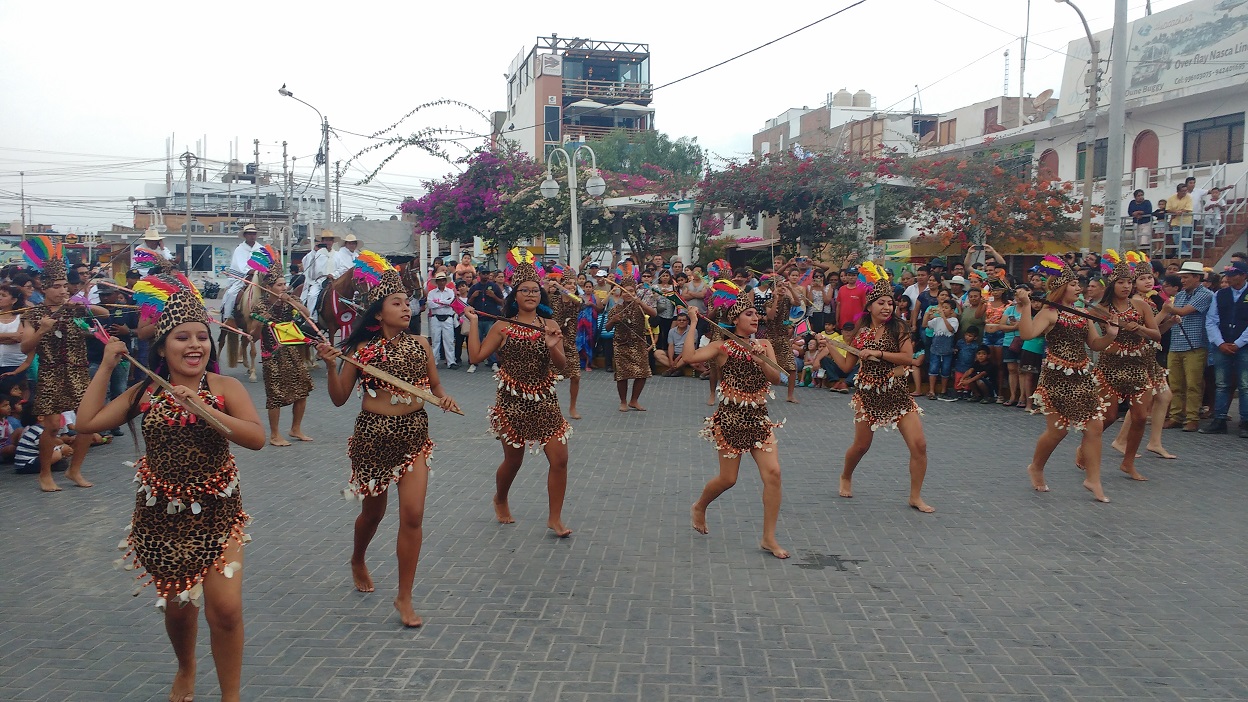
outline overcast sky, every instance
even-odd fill
[[[382,130],[418,104],[441,99],[457,99],[487,112],[505,108],[505,70],[516,53],[547,35],[649,43],[652,81],[658,87],[817,20],[855,0],[734,3],[683,0],[669,3],[329,2],[102,3],[13,1],[0,3],[0,67],[0,222],[18,220],[19,171],[23,170],[34,222],[55,224],[63,231],[89,231],[132,222],[126,196],[142,196],[144,182],[163,182],[165,139],[174,133],[179,153],[207,135],[208,158],[224,162],[235,137],[248,162],[254,138],[261,140],[261,162],[280,170],[281,141],[288,141],[302,183],[307,182],[320,136],[313,110],[276,93],[282,84],[326,114],[341,138],[331,140],[331,159],[345,160],[371,142],[355,135]],[[841,87],[872,92],[879,108],[909,109],[918,84],[924,112],[940,112],[999,95],[1003,89],[1006,48],[1010,51],[1010,94],[1018,93],[1020,43],[1026,20],[1027,0],[866,0],[860,6],[722,67],[655,92],[656,126],[673,137],[692,136],[719,157],[747,156],[753,133],[789,107],[816,106]],[[388,218],[404,195],[420,195],[420,181],[452,171],[448,163],[413,153],[390,162],[374,185],[354,185],[381,157],[365,156],[343,181],[344,214]],[[1033,0],[1025,92],[1058,91],[1067,43],[1084,35],[1074,10],[1051,0]],[[442,107],[416,113],[400,131],[440,125],[488,132],[488,125],[463,108]],[[1094,32],[1111,27],[1113,0],[1078,0]],[[1144,15],[1145,0],[1130,0],[1130,20]],[[1152,0],[1154,12],[1182,4],[1177,0]]]

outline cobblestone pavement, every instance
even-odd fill
[[[795,557],[783,562],[759,551],[760,483],[748,458],[739,484],[710,509],[708,538],[690,530],[688,507],[715,469],[715,452],[695,435],[705,414],[706,384],[687,379],[654,378],[642,398],[651,411],[618,413],[609,374],[592,372],[583,384],[565,519],[577,533],[557,540],[545,528],[544,460],[530,455],[513,492],[514,526],[495,524],[489,502],[500,448],[486,433],[485,411],[494,393],[489,373],[446,372],[445,382],[468,416],[433,414],[435,455],[415,597],[425,628],[404,631],[392,608],[395,518],[392,508],[370,554],[377,593],[355,593],[347,565],[355,507],[340,497],[347,470],[345,443],[357,405],[332,408],[320,369],[308,426],[317,443],[239,453],[246,508],[255,518],[245,571],[246,644],[243,697],[249,700],[1206,700],[1248,699],[1248,616],[1246,440],[1166,432],[1179,461],[1139,460],[1150,482],[1137,485],[1107,470],[1108,505],[1093,504],[1072,464],[1074,441],[1061,445],[1049,467],[1050,494],[1031,492],[1024,467],[1043,421],[1014,409],[924,401],[931,462],[925,497],[939,512],[928,517],[906,507],[905,447],[896,433],[881,433],[857,475],[854,500],[838,499],[836,479],[852,426],[845,396],[805,389],[801,406],[773,404],[773,417],[789,419],[780,436],[785,492],[779,536]],[[0,698],[7,700],[164,700],[175,666],[150,589],[132,599],[130,575],[112,567],[133,500],[130,438],[92,452],[86,471],[96,488],[42,495],[30,476],[0,475]],[[217,699],[206,626],[200,626],[199,700]]]

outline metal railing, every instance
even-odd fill
[[[1171,215],[1165,220],[1154,219],[1149,225],[1147,238],[1131,218],[1121,217],[1122,249],[1146,249],[1151,257],[1167,260],[1182,259],[1197,259],[1211,265],[1229,243],[1228,236],[1240,236],[1248,222],[1248,198],[1236,197],[1236,193],[1242,184],[1238,183],[1223,190],[1226,209],[1220,212],[1211,212]]]
[[[650,101],[652,84],[646,83],[578,79],[564,78],[563,83],[563,91],[565,95],[581,98],[589,98],[598,101]]]
[[[1123,174],[1124,191],[1130,184],[1131,189],[1149,189],[1167,188],[1172,194],[1176,185],[1183,182],[1189,177],[1195,177],[1199,183],[1203,183],[1203,188],[1208,189],[1211,184],[1225,181],[1226,163],[1213,162],[1149,169],[1140,168]],[[1095,180],[1093,186],[1093,195],[1103,194],[1105,179],[1102,177]],[[1073,194],[1077,197],[1083,197],[1084,181],[1071,181],[1074,186]]]
[[[565,143],[570,142],[577,142],[596,141],[615,131],[623,131],[630,135],[639,134],[645,130],[634,128],[589,126],[585,125],[572,125],[564,124],[563,129]]]

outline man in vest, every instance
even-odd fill
[[[257,242],[258,231],[254,224],[246,224],[242,230],[243,242],[238,245],[233,253],[230,266],[230,272],[238,276],[246,277],[251,270],[247,263],[253,253],[262,246]],[[232,316],[237,298],[247,283],[232,277],[232,283],[224,295],[221,314],[223,319],[228,319]]]
[[[315,310],[319,296],[331,271],[332,263],[331,253],[335,238],[332,232],[324,231],[313,251],[309,252],[303,259],[303,264],[306,280],[301,301],[311,310]]]
[[[1236,261],[1224,269],[1222,275],[1229,285],[1216,292],[1206,317],[1206,328],[1213,355],[1216,384],[1216,394],[1213,418],[1199,431],[1204,434],[1226,434],[1232,390],[1237,386],[1239,391],[1239,437],[1248,439],[1248,294],[1248,263]]]

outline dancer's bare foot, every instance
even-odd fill
[[[707,402],[705,403],[709,406],[713,406],[717,404],[717,400],[715,396],[709,396]]]
[[[508,502],[495,500],[493,502],[494,509],[498,522],[502,524],[509,524],[516,523],[510,512]]]
[[[352,561],[351,565],[352,575],[355,587],[357,591],[368,593],[373,592],[375,588],[369,571],[365,563]]]
[[[40,475],[39,482],[41,490],[45,492],[51,492],[62,491],[61,487],[57,485],[50,475],[46,479]]]
[[[1043,469],[1038,469],[1032,465],[1028,465],[1027,470],[1034,490],[1040,492],[1048,492],[1049,488],[1044,480]]]
[[[569,411],[569,417],[574,420],[580,420],[582,417],[575,407],[571,407]]]
[[[1120,465],[1120,469],[1131,479],[1137,481],[1146,481],[1149,479],[1139,473],[1137,469],[1133,466]]]
[[[693,529],[701,534],[705,535],[709,534],[709,530],[706,524],[706,509],[700,509],[695,503],[691,508],[691,520]]]
[[[839,495],[844,498],[852,498],[852,479],[847,477],[841,476],[839,483]]]
[[[65,477],[72,482],[78,487],[85,488],[93,487],[93,483],[87,480],[82,476],[81,469],[70,468],[70,469],[66,471]]]
[[[633,402],[629,403],[628,407],[634,410],[643,412],[647,410],[637,402],[633,401]]]
[[[1099,484],[1093,486],[1086,479],[1083,483],[1084,488],[1093,493],[1095,500],[1102,503],[1108,503],[1110,502],[1109,498],[1105,496],[1101,487]]]
[[[1161,446],[1154,446],[1150,445],[1146,449],[1164,459],[1178,459],[1177,455],[1171,453]]]
[[[1120,453],[1125,455],[1126,451],[1126,446],[1125,441],[1120,441],[1116,440],[1111,443],[1111,447]],[[1134,458],[1141,458],[1142,454],[1136,453]]]
[[[786,398],[786,402],[796,404],[800,404],[800,402],[795,398],[797,397],[790,396]]]
[[[559,519],[549,519],[547,525],[558,537],[565,538],[569,536],[573,533],[571,529],[566,527]]]
[[[619,406],[618,411],[623,412],[628,412],[629,410],[629,405],[626,403],[621,402]]]
[[[1083,464],[1083,450],[1082,443],[1076,447],[1075,458],[1075,464],[1078,469],[1082,471],[1087,470]]]
[[[189,669],[184,669],[180,666],[176,674],[173,682],[171,691],[168,698],[170,702],[193,702],[196,671],[193,663]]]
[[[283,437],[279,435],[275,435],[270,438],[270,444],[277,447],[288,447],[293,445]]]
[[[291,437],[292,437],[299,441],[308,442],[312,442],[315,440],[313,438],[305,434],[301,431],[296,431],[292,430],[290,433]]]
[[[790,557],[789,552],[778,545],[778,544],[774,539],[769,542],[760,542],[759,546],[762,550],[770,553],[778,559],[786,559]]]
[[[920,498],[909,500],[909,506],[923,513],[933,513],[937,510],[926,503]]]
[[[420,616],[415,613],[410,600],[403,600],[396,598],[394,601],[394,605],[400,616],[401,621],[405,627],[414,628],[422,626],[423,622]]]

